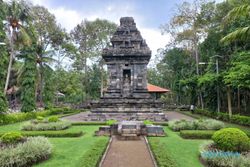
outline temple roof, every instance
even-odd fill
[[[137,28],[135,23],[133,17],[122,17],[120,20],[120,25],[117,29],[113,35],[111,39],[112,46],[104,49],[102,54],[104,57],[107,56],[132,56],[130,55],[137,56],[146,56],[151,57],[151,51],[147,45],[145,40],[142,37],[140,32]]]
[[[157,92],[158,93],[163,93],[170,92],[170,90],[168,89],[162,88],[158,86],[154,85],[148,83],[147,86],[148,92],[153,93]]]

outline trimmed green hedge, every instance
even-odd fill
[[[182,138],[189,139],[211,139],[212,135],[217,131],[214,130],[182,130],[180,131],[180,135]],[[247,133],[247,131],[242,131],[246,133],[249,138],[250,138],[250,133]]]
[[[83,132],[81,131],[71,131],[73,132],[67,131],[22,131],[21,134],[23,136],[38,136],[53,137],[79,137],[83,135]],[[6,133],[0,133],[0,136],[4,135]]]
[[[207,110],[197,109],[194,111],[194,113],[207,116],[213,118],[233,123],[246,126],[250,126],[250,117],[246,116],[238,115],[232,115],[231,119],[227,113],[224,113],[220,112],[221,113],[216,112],[212,112]]]
[[[89,125],[107,125],[107,123],[105,122],[71,122],[72,126],[76,126]]]
[[[34,119],[36,119],[38,117],[46,117],[52,115],[61,114],[65,114],[70,112],[73,113],[79,112],[78,110],[74,110],[67,108],[52,108],[52,109],[40,111],[38,112],[32,112],[24,113],[22,112],[18,113],[14,113],[10,114],[0,113],[0,125],[3,125],[15,123],[29,120]]]
[[[182,138],[189,139],[211,139],[212,135],[216,132],[212,130],[182,130],[181,132],[180,130],[180,135]]]
[[[81,161],[79,165],[77,166],[84,167],[98,167],[98,166],[105,151],[108,144],[109,138],[103,138],[94,143],[90,150],[89,150],[85,153],[81,159]]]
[[[158,166],[161,167],[177,167],[177,165],[173,158],[171,157],[167,151],[169,150],[165,149],[161,149],[166,146],[165,145],[164,143],[160,143],[158,140],[150,139],[149,137],[149,144],[152,151],[156,160]]]
[[[153,122],[153,125],[159,125],[164,126],[168,126],[168,122]]]

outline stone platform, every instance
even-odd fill
[[[155,100],[150,98],[146,99],[132,98],[103,98],[98,101],[93,101],[91,104],[91,112],[94,113],[161,113],[161,111],[163,104],[161,101]]]
[[[86,112],[82,113],[65,117],[64,119],[77,122],[85,121],[89,122],[93,121],[99,121],[104,122],[112,119],[114,120],[121,121],[125,120],[130,121],[140,121],[149,120],[157,122],[162,122],[167,121],[167,118],[165,114],[163,113],[95,113]]]

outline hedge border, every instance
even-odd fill
[[[26,136],[38,136],[53,137],[79,137],[83,135],[84,133],[81,131],[68,132],[64,131],[20,131],[21,135]],[[0,135],[0,137],[6,133],[7,132],[1,132]]]
[[[215,132],[215,130],[181,130],[180,132],[180,136],[185,139],[211,139],[212,136]]]

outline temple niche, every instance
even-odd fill
[[[98,101],[93,101],[91,107],[91,112],[98,113],[112,113],[116,112],[121,113],[159,113],[162,106],[161,102],[151,98],[151,97],[147,89],[147,66],[151,57],[151,51],[142,37],[140,32],[137,28],[133,18],[131,17],[122,17],[120,20],[120,26],[119,26],[111,39],[112,46],[105,48],[102,53],[102,57],[107,65],[108,77],[108,85],[107,90],[104,92],[104,96]]]

